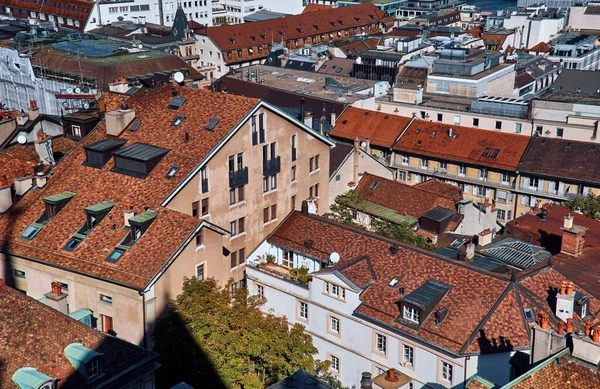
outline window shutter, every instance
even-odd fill
[[[472,193],[473,195],[477,195],[477,187],[478,186],[474,185],[472,187]]]
[[[539,179],[538,182],[538,191],[540,191],[540,192],[544,190],[544,181],[543,179]]]
[[[487,188],[486,186],[485,191],[485,196],[486,198],[490,198],[490,188]]]
[[[562,194],[563,192],[564,194],[564,184],[563,182],[559,182],[558,192]]]
[[[524,188],[529,188],[530,182],[530,181],[529,177],[524,177],[524,179],[523,184]]]
[[[267,207],[268,208],[264,208],[263,213],[263,217],[264,223],[267,223],[269,220],[269,208]]]

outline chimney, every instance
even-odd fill
[[[330,123],[332,127],[334,127],[336,123],[336,113],[334,112],[331,113]]]
[[[26,124],[29,119],[29,117],[23,112],[25,111],[21,111],[21,112],[17,117],[17,124],[22,126],[22,125]]]
[[[564,326],[564,322],[559,321],[559,333],[555,332],[548,324],[548,315],[542,311],[538,313],[537,322],[532,325],[531,332],[530,364],[534,364],[563,349],[566,347],[566,335],[561,334],[560,323]]]
[[[368,372],[363,372],[362,375],[360,383],[361,386],[360,389],[373,389],[373,387],[372,374]]]
[[[541,311],[538,314],[538,321],[537,319],[538,324],[541,328],[545,330],[548,329],[548,316],[545,312]]]
[[[42,172],[38,172],[35,176],[36,183],[36,187],[41,189],[42,188],[46,185],[47,181],[47,176]]]
[[[33,121],[39,117],[39,109],[37,105],[37,101],[35,100],[30,100],[29,104],[29,108],[27,113],[28,117],[28,119]]]
[[[450,127],[448,131],[448,136],[451,138],[453,134],[453,129]]]
[[[572,336],[572,351],[571,356],[596,366],[600,363],[600,329],[597,325],[594,329],[591,340],[588,336]]]
[[[556,296],[556,311],[555,313],[556,317],[568,323],[568,320],[573,318],[574,301],[573,284],[572,282],[562,282],[559,292]],[[567,325],[567,333],[568,331],[568,327]]]
[[[124,215],[124,224],[126,227],[130,227],[129,220],[135,216],[134,209],[129,200],[125,200]]]
[[[431,238],[431,244],[433,245],[437,245],[438,240],[438,236],[435,234],[433,234]]]
[[[540,220],[545,221],[547,220],[548,211],[546,207],[544,206],[541,211],[539,215],[540,219]]]
[[[365,140],[366,147],[365,145],[365,151],[369,154],[371,154],[370,140],[371,139],[367,138]]]
[[[475,244],[471,241],[467,244],[466,249],[466,259],[470,261],[471,261],[474,259],[475,255]]]
[[[54,156],[52,150],[52,140],[48,138],[45,133],[41,132],[40,134],[34,142],[34,147],[38,155],[39,159],[43,164],[48,165],[55,165]]]
[[[398,378],[394,369],[389,369],[386,373],[385,380],[389,382],[398,382],[399,379]]]
[[[481,246],[485,246],[492,243],[492,238],[493,234],[491,229],[487,228],[479,233],[478,236],[478,244]]]
[[[570,318],[568,319],[567,320],[566,331],[568,334],[572,334],[574,329],[574,325],[573,320],[574,319]]]
[[[105,114],[106,132],[109,135],[115,136],[119,136],[123,131],[135,118],[135,111],[128,108],[127,104],[122,104],[120,109],[115,111],[109,112]]]
[[[600,341],[600,326],[597,326],[593,327],[593,332],[592,339],[594,343],[599,343]],[[3,279],[0,279],[0,283],[2,280]]]
[[[27,176],[29,177],[15,178],[15,193],[17,196],[21,196],[25,194],[33,185],[33,181],[31,176]]]
[[[308,201],[303,199],[301,207],[301,211],[302,215],[308,216],[307,215],[309,214],[309,210]]]
[[[49,292],[44,295],[46,298],[46,305],[64,314],[68,314],[67,299],[68,295],[63,293],[62,292],[62,287],[60,282],[55,281],[51,283],[51,292]]]
[[[12,205],[12,196],[11,185],[4,179],[0,178],[0,213],[6,212]]]
[[[313,128],[313,113],[311,112],[305,112],[303,116],[303,120],[304,124],[311,128]]]
[[[300,120],[304,122],[305,108],[305,101],[304,97],[301,98],[300,107]]]
[[[360,142],[358,137],[356,137],[354,141],[353,163],[353,182],[358,182],[359,165],[360,155]]]
[[[588,228],[574,224],[574,218],[569,211],[564,220],[561,247],[561,253],[562,253],[576,257],[580,256],[583,252],[585,241],[585,233]]]

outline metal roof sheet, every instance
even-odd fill
[[[114,202],[107,201],[103,201],[103,202],[90,206],[86,207],[84,211],[95,214],[100,213],[108,212],[115,204]]]
[[[130,224],[131,223],[138,224],[143,224],[148,222],[152,220],[158,216],[157,212],[150,210],[148,210],[135,216],[129,219]]]
[[[63,192],[58,194],[57,194],[45,197],[43,200],[44,202],[49,203],[54,205],[55,204],[64,202],[70,199],[76,195],[74,192],[66,191]]]
[[[140,143],[136,143],[114,153],[116,156],[138,160],[146,162],[163,156],[168,153],[169,149],[161,148],[156,146]]]
[[[422,285],[403,298],[403,302],[409,303],[418,307],[424,311],[429,312],[436,306],[451,289],[451,285],[433,279],[429,279]]]
[[[482,253],[505,262],[515,265],[522,268],[528,268],[541,262],[546,261],[552,256],[551,253],[538,246],[511,238],[509,238],[494,244],[487,246],[480,250]]]
[[[440,206],[436,206],[436,207],[422,215],[423,218],[425,218],[439,222],[446,220],[453,217],[456,213],[456,212],[446,208]]]
[[[123,146],[127,141],[124,139],[104,139],[84,146],[85,149],[90,150],[101,152],[111,151],[119,148]]]

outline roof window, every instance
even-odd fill
[[[176,165],[175,165],[171,167],[165,177],[168,178],[172,178],[180,168],[180,166]]]
[[[106,260],[108,262],[112,263],[116,263],[125,252],[125,249],[115,248],[109,255]]]
[[[376,189],[378,187],[379,183],[379,181],[375,181],[371,184],[370,189],[372,190]]]
[[[137,120],[135,121],[134,121],[129,130],[130,132],[134,132],[138,130],[142,123],[142,122]]]
[[[100,361],[100,358],[103,354],[85,347],[82,343],[72,343],[64,348],[64,354],[75,369],[84,377],[88,380],[92,380],[100,375],[102,368]]]
[[[110,159],[115,151],[121,148],[127,141],[123,139],[104,139],[84,146],[86,157],[86,161],[82,164],[85,166],[102,169]]]
[[[496,148],[486,147],[482,153],[482,156],[487,157],[493,158],[497,158],[501,150]]]
[[[43,214],[38,217],[35,222],[25,229],[25,231],[21,234],[21,238],[31,240],[40,232],[42,228],[52,220],[56,215],[76,194],[72,192],[67,191],[47,197],[43,199],[46,208]]]
[[[183,105],[186,100],[185,98],[174,96],[171,101],[168,105],[168,108],[173,110],[177,110]]]
[[[110,171],[144,179],[170,150],[155,146],[141,143],[136,143],[114,153],[115,167]]]
[[[171,124],[172,125],[176,127],[182,123],[185,118],[185,116],[181,115],[177,115],[173,120]]]
[[[533,310],[530,308],[524,308],[523,311],[525,318],[529,321],[533,321],[535,320],[535,316]]]
[[[90,233],[110,211],[114,207],[115,203],[105,201],[88,207],[87,206],[84,210],[86,214],[86,220],[83,224],[65,245],[62,249],[71,252],[75,250],[75,249]]]
[[[391,280],[390,281],[388,285],[390,287],[394,287],[398,285],[399,281],[398,279],[394,278]]]
[[[211,131],[214,129],[217,124],[218,124],[219,120],[218,118],[211,118],[208,124],[205,128],[206,130]]]

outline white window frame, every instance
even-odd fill
[[[450,363],[445,361],[441,361],[441,367],[440,378],[447,383],[452,384],[453,382],[453,376],[454,372],[453,365]]]
[[[386,355],[387,355],[387,349],[388,341],[387,336],[376,332],[375,335],[375,351],[381,354]]]
[[[308,303],[303,301],[299,301],[298,304],[298,318],[302,320],[307,321],[308,319],[308,309],[309,311]],[[305,307],[305,309],[302,308]]]
[[[403,318],[408,320],[412,322],[419,323],[420,321],[420,312],[418,309],[404,305],[403,308]]]
[[[404,344],[402,346],[402,361],[404,366],[414,366],[414,347]]]

